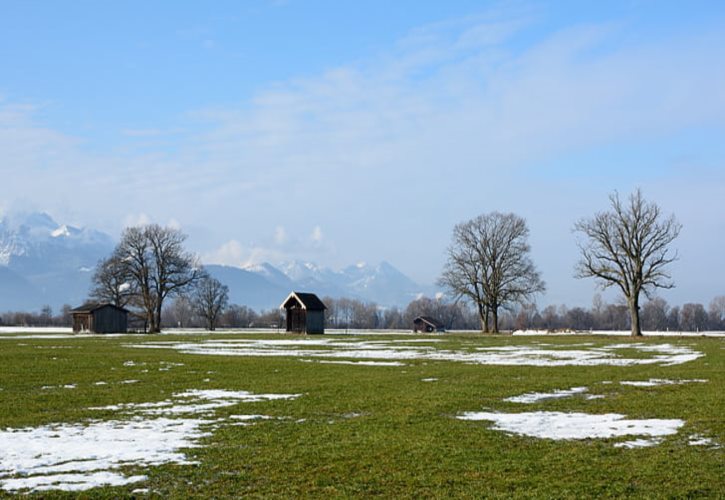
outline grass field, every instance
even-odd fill
[[[725,497],[725,338],[646,338],[642,340],[586,336],[494,337],[471,334],[419,335],[329,335],[303,338],[280,334],[221,333],[183,335],[37,338],[26,334],[2,334],[0,344],[0,496],[24,493],[40,496],[135,497],[357,497],[630,497]],[[604,437],[586,437],[593,420],[608,414],[621,415],[620,435],[606,434],[617,425],[604,424]],[[505,414],[521,421],[519,428],[498,429],[506,424],[493,420]],[[536,432],[563,435],[573,432],[576,440],[536,436]],[[573,415],[585,419],[583,429],[565,419]],[[463,420],[480,411],[489,419]]]

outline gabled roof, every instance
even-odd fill
[[[414,323],[422,322],[427,324],[435,328],[442,328],[444,327],[443,323],[442,323],[436,319],[428,316],[419,316],[414,319]]]
[[[327,309],[323,302],[313,293],[299,292],[292,291],[280,306],[280,309],[286,309],[289,305],[291,301],[296,301],[304,310],[323,310]]]
[[[119,310],[125,312],[130,312],[126,309],[115,305],[110,303],[96,302],[88,302],[80,306],[71,310],[71,313],[90,313],[94,311],[108,306]]]

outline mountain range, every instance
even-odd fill
[[[51,216],[45,213],[31,213],[0,218],[0,312],[13,310],[36,311],[48,304],[57,312],[65,303],[75,306],[85,301],[96,264],[111,253],[116,243],[112,237],[100,231],[57,223]],[[389,263],[383,262],[377,265],[358,264],[349,266],[337,271],[308,262],[293,261],[277,264],[263,263],[241,267],[210,264],[205,266],[209,273],[229,287],[230,302],[247,306],[257,310],[276,308],[291,290],[315,292],[320,296],[346,297],[369,301],[385,306],[404,306],[419,295],[433,293],[431,287],[418,285]]]

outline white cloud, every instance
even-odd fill
[[[129,214],[125,216],[123,223],[124,228],[130,227],[141,226],[145,226],[153,223],[153,219],[149,215],[145,213],[139,213],[135,214]]]
[[[310,236],[311,241],[315,244],[318,244],[322,242],[323,238],[323,233],[321,228],[319,225],[314,227]]]
[[[285,228],[282,226],[277,226],[275,229],[274,240],[278,245],[282,245],[286,243],[287,241],[287,234]]]
[[[329,265],[344,265],[358,258],[404,262],[402,269],[420,282],[431,282],[438,274],[453,223],[493,209],[517,211],[538,224],[531,232],[550,247],[534,247],[535,257],[553,291],[556,278],[574,290],[570,276],[571,220],[599,209],[611,189],[629,190],[638,169],[602,171],[602,163],[582,161],[576,168],[565,165],[570,155],[624,150],[634,143],[652,145],[651,150],[668,150],[671,137],[697,127],[725,127],[725,66],[720,63],[725,39],[722,33],[687,34],[646,42],[627,37],[626,26],[602,25],[574,26],[547,33],[539,31],[534,11],[525,7],[518,10],[499,9],[477,16],[422,27],[373,58],[338,66],[320,74],[270,84],[237,106],[224,103],[183,116],[176,148],[130,149],[123,155],[87,153],[80,139],[53,131],[38,119],[36,107],[0,102],[0,155],[3,159],[0,198],[9,199],[32,196],[62,211],[71,202],[95,207],[85,225],[94,225],[95,217],[118,220],[134,205],[149,213],[127,216],[126,225],[174,218],[209,232],[209,240],[228,242],[210,253],[217,261],[237,265],[254,259],[307,258]],[[658,196],[675,199],[697,181],[684,177],[672,182],[671,172],[663,168],[642,175],[649,184],[668,185]],[[409,241],[416,234],[431,235],[430,244],[417,246],[411,258]],[[291,218],[318,223],[310,235],[296,222],[270,229]],[[126,130],[130,135],[151,136],[163,128],[151,123],[148,129]],[[691,204],[691,220],[712,220],[696,204]],[[712,231],[699,247],[714,248],[722,246]],[[722,156],[709,169],[722,171]]]
[[[239,267],[243,267],[271,261],[279,261],[284,260],[284,254],[276,250],[253,245],[248,246],[236,240],[229,240],[217,249],[202,256],[202,261],[206,264],[215,264]]]

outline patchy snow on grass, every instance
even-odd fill
[[[599,347],[581,346],[575,349],[556,346],[535,346],[519,345],[458,350],[439,349],[432,345],[423,345],[401,339],[376,341],[353,339],[279,339],[272,340],[254,339],[216,339],[193,343],[169,341],[153,341],[132,345],[137,348],[172,349],[189,354],[239,356],[280,357],[292,357],[332,359],[390,361],[424,360],[429,361],[450,361],[484,365],[563,366],[614,366],[657,365],[670,366],[695,360],[705,355],[691,347],[666,344],[624,343]],[[628,357],[627,352],[640,351],[644,356]]]
[[[642,436],[657,437],[675,434],[684,424],[684,420],[674,419],[627,419],[624,415],[612,413],[608,414],[594,414],[538,411],[540,412],[510,413],[486,412],[466,412],[456,417],[461,420],[476,421],[486,420],[494,422],[493,429],[515,434],[545,439],[564,440],[578,440],[596,438],[609,438],[623,436]]]
[[[693,446],[709,446],[719,448],[719,444],[712,439],[698,434],[694,434],[688,437],[688,445]]]
[[[144,475],[125,475],[118,469],[128,466],[144,467],[171,463],[182,464],[190,463],[181,449],[197,447],[200,438],[209,436],[214,427],[225,421],[208,415],[217,409],[245,402],[257,402],[297,398],[299,394],[255,394],[245,391],[209,390],[194,389],[174,394],[170,400],[154,402],[113,405],[91,409],[117,412],[123,418],[109,421],[92,420],[76,424],[52,424],[33,428],[7,429],[0,431],[0,488],[9,491],[27,490],[36,491],[55,490],[80,491],[103,485],[123,485],[146,480]],[[235,415],[230,419],[243,421],[249,426],[256,420],[273,418],[262,415]],[[190,414],[199,416],[191,419]],[[181,415],[185,418],[172,418]]]
[[[664,385],[678,385],[690,383],[706,383],[709,381],[705,379],[692,379],[678,380],[662,379],[652,378],[645,381],[622,381],[618,382],[622,385],[625,385],[639,387],[652,387]]]
[[[516,330],[511,334],[514,336],[564,336],[585,335],[608,336],[631,336],[631,330],[592,330],[574,331],[576,330],[552,332],[547,330]],[[725,337],[725,332],[721,331],[685,332],[681,331],[645,331],[641,333],[645,337]]]
[[[148,466],[168,463],[189,464],[180,449],[198,446],[195,441],[209,434],[200,429],[207,421],[197,419],[175,419],[160,418],[151,420],[135,419],[128,421],[95,421],[77,424],[54,424],[33,428],[9,429],[0,432],[0,484],[5,491],[13,491],[26,488],[34,490],[56,489],[74,491],[83,490],[102,485],[119,485],[144,480],[146,476],[126,476],[115,470],[126,465]]]
[[[526,404],[531,404],[546,400],[570,397],[577,394],[581,394],[588,391],[588,387],[573,387],[573,388],[561,390],[557,390],[547,393],[536,392],[523,394],[522,395],[505,398],[503,401]]]
[[[302,359],[299,361],[308,362],[314,362],[320,364],[335,364],[346,365],[369,366],[406,366],[405,364],[400,362],[394,361],[351,361],[341,360],[337,361],[329,360],[322,360]]]
[[[420,380],[423,382],[434,382],[440,380],[437,378],[432,377],[430,378],[424,378]]]
[[[659,437],[660,438],[638,439],[616,443],[615,442],[614,447],[631,449],[636,448],[649,447],[657,445],[662,443],[663,438]]]
[[[183,414],[208,414],[219,408],[233,406],[242,402],[258,402],[284,399],[288,400],[297,398],[300,394],[256,394],[245,391],[207,390],[200,390],[196,389],[174,394],[172,399],[157,402],[143,403],[130,403],[88,408],[94,410],[114,411],[142,415],[164,415],[169,416]]]

